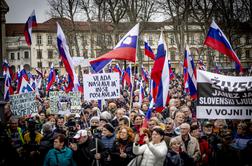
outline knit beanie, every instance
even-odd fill
[[[115,129],[114,128],[110,123],[106,123],[103,127],[105,128],[112,133],[114,133]]]

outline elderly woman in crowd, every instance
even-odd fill
[[[140,165],[143,166],[163,166],[163,163],[165,159],[165,157],[167,153],[167,147],[165,141],[163,140],[164,138],[164,131],[160,128],[154,128],[152,132],[152,141],[149,141],[149,137],[147,136],[145,136],[144,140],[146,144],[139,146],[136,142],[140,141],[138,136],[136,136],[135,142],[133,146],[133,153],[137,155],[142,155],[142,159]]]
[[[74,160],[73,159],[73,153],[71,149],[65,146],[65,137],[63,134],[59,134],[55,136],[54,141],[54,148],[49,151],[46,156],[44,162],[44,166],[59,166],[57,165],[64,166],[75,166],[76,164]]]
[[[134,134],[131,128],[127,127],[121,127],[116,137],[116,141],[114,143],[113,147],[111,151],[111,165],[114,166],[126,166],[135,156],[132,151],[134,139]]]
[[[170,140],[168,154],[167,152],[165,163],[164,161],[164,166],[192,166],[193,164],[193,159],[189,157],[187,153],[183,151],[181,151],[181,147],[182,143],[181,141],[175,138],[173,138]]]

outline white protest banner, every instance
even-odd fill
[[[51,91],[49,92],[50,100],[50,108],[52,113],[57,114],[69,114],[80,113],[81,105],[81,93],[79,92],[72,92],[66,93],[63,91]]]
[[[200,70],[197,70],[197,83],[198,97],[196,109],[197,113],[197,118],[202,119],[252,119],[252,77],[244,77],[226,76],[218,74],[208,72]]]
[[[91,74],[87,74],[83,75],[84,96],[84,99],[87,100],[91,100],[110,99],[119,98],[120,96],[120,84],[119,73],[115,72],[116,73],[111,73]]]
[[[31,92],[29,93],[25,93],[21,94],[13,95],[10,96],[10,108],[14,116],[20,117],[25,115],[29,115],[35,113],[37,113],[37,105],[35,100],[36,92]]]

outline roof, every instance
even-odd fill
[[[91,32],[106,33],[111,33],[115,30],[113,24],[109,22],[95,22],[79,21],[75,21],[75,29],[80,32],[90,32],[91,29],[93,31]],[[73,28],[70,20],[66,18],[52,18],[42,23],[38,23],[38,26],[33,28],[33,32],[41,32],[56,33],[57,28],[56,27],[56,22],[58,22],[61,26],[64,32],[65,31],[72,31]],[[146,32],[156,32],[166,25],[171,25],[171,22],[163,21],[165,22],[141,22],[140,27],[140,32],[144,30]],[[6,36],[16,36],[23,35],[25,24],[26,23],[7,23],[6,26]],[[126,32],[131,29],[134,25],[136,23],[123,22],[118,24],[116,31],[121,32]],[[247,23],[240,23],[239,26],[240,24],[239,32],[246,32],[250,31],[251,27],[252,26]]]

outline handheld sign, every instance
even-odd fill
[[[81,93],[79,92],[72,92],[66,93],[63,91],[51,91],[49,92],[50,100],[50,108],[52,113],[57,114],[71,114],[80,113],[81,105]]]
[[[29,92],[31,93],[27,93],[12,95],[10,97],[10,108],[14,116],[20,117],[25,115],[29,115],[35,113],[37,113],[37,105],[35,100],[35,96],[36,96],[35,92]]]
[[[120,84],[119,73],[115,72],[117,73],[111,73],[91,74],[85,74],[83,77],[84,95],[84,99],[87,100],[91,100],[110,99],[119,98],[120,96]]]
[[[198,97],[196,109],[197,113],[197,118],[204,119],[252,119],[252,77],[242,77],[226,76],[218,74],[208,72],[200,70],[197,70],[197,81]]]

